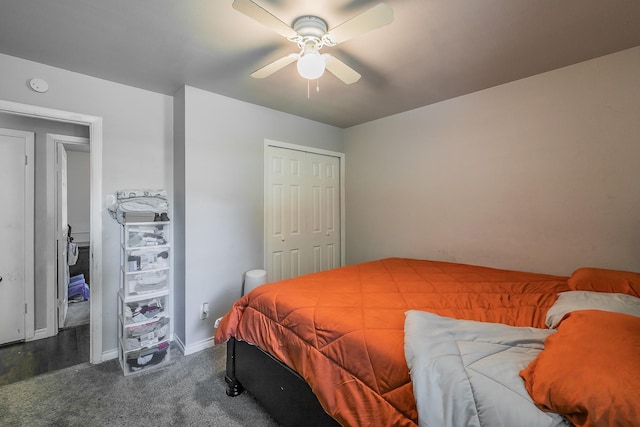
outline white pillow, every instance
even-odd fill
[[[584,291],[569,291],[560,293],[558,299],[548,311],[546,317],[546,325],[550,328],[556,328],[564,316],[570,312],[580,310],[598,310],[621,313],[640,317],[640,298],[625,294]]]

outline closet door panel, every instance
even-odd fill
[[[267,261],[267,268],[269,281],[276,281],[298,276],[306,271],[305,260],[305,238],[306,222],[305,211],[306,207],[304,187],[305,183],[304,166],[305,153],[273,147],[267,147],[267,164],[269,168],[267,172],[266,198],[270,203],[266,209],[267,221],[266,239]]]
[[[266,210],[265,249],[267,253],[265,257],[268,280],[272,282],[340,266],[341,253],[340,248],[340,158],[333,156],[271,146],[266,146],[265,190]]]

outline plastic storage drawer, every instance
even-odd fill
[[[164,291],[169,289],[168,283],[169,269],[164,269],[166,270],[125,274],[123,280],[124,284],[123,289],[125,296],[138,296],[144,294]]]
[[[168,295],[154,295],[144,299],[131,300],[127,301],[121,294],[122,301],[120,306],[124,312],[120,313],[126,326],[137,323],[153,321],[168,315],[167,307]]]
[[[142,324],[128,325],[123,325],[122,344],[127,352],[153,346],[163,341],[168,340],[170,332],[170,320],[167,316]]]
[[[170,347],[169,342],[162,342],[150,347],[131,352],[125,351],[121,344],[120,349],[120,361],[125,375],[129,375],[138,372],[155,367],[170,360]]]
[[[126,225],[124,230],[124,246],[128,248],[133,248],[161,246],[168,244],[168,235],[169,223],[163,222],[152,223],[144,223],[132,225]]]
[[[129,248],[125,248],[125,258],[124,263],[125,273],[145,271],[165,269],[169,267],[169,247],[156,247],[152,248],[137,248],[133,249]]]

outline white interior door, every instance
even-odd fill
[[[304,260],[304,231],[306,227],[304,211],[304,178],[303,173],[305,154],[304,152],[273,147],[267,147],[268,179],[268,194],[264,196],[268,198],[267,221],[267,266],[268,278],[273,281],[294,277],[306,273],[306,268],[303,264]]]
[[[67,154],[64,146],[61,142],[56,144],[57,158],[56,170],[57,172],[57,211],[58,215],[57,228],[57,261],[58,317],[58,328],[64,327],[68,309],[68,292],[69,276],[68,253],[68,223],[67,200]]]
[[[34,192],[34,134],[28,132],[0,129],[0,193],[0,199],[3,205],[0,214],[0,344],[27,339],[26,331],[30,323],[33,330],[34,315],[33,308],[34,267],[33,260],[34,212],[33,208]]]
[[[336,267],[341,265],[341,235],[340,158],[333,156],[268,145],[266,149],[265,186],[265,264],[269,281],[281,280]]]
[[[310,249],[309,272],[316,272],[331,269],[340,266],[340,191],[339,158],[331,156],[310,153],[306,153],[306,170],[308,171],[306,188],[309,195],[307,206],[308,229],[307,233]]]

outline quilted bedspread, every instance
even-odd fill
[[[528,366],[544,348],[544,340],[557,331],[549,329],[510,326],[498,323],[453,319],[422,311],[407,311],[405,326],[405,356],[410,370],[419,416],[419,427],[481,427],[504,426],[553,427],[566,427],[570,424],[559,414],[540,410],[529,395],[519,372]]]
[[[453,318],[502,323],[514,326],[545,327],[545,314],[557,297],[557,293],[569,290],[566,277],[503,270],[462,264],[398,258],[390,258],[345,267],[260,286],[237,301],[221,322],[215,336],[216,344],[225,342],[231,337],[256,345],[269,353],[300,374],[311,387],[326,411],[344,426],[417,426],[418,415],[409,372],[404,355],[404,331],[405,313],[409,310],[422,310]]]

